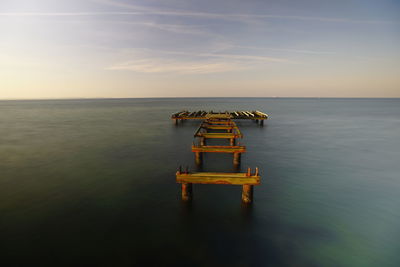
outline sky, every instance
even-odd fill
[[[69,98],[177,97],[400,97],[400,0],[229,0],[56,0],[0,0],[0,99]]]

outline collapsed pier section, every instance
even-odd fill
[[[264,113],[257,110],[253,111],[243,111],[245,110],[239,111],[240,110],[234,111],[222,111],[224,112],[207,111],[203,110],[195,111],[182,110],[171,115],[171,119],[175,121],[176,125],[179,121],[190,120],[204,120],[209,119],[215,117],[220,117],[218,118],[225,117],[234,120],[252,120],[262,125],[264,124],[264,120],[268,119],[268,115]]]
[[[192,189],[192,184],[219,184],[238,185],[242,185],[242,201],[245,203],[251,203],[253,198],[253,185],[260,185],[260,176],[257,167],[254,173],[252,173],[249,167],[246,173],[231,173],[209,172],[188,172],[190,171],[182,172],[180,168],[176,173],[176,181],[181,184],[182,190],[182,200],[187,201],[191,200],[193,192]]]
[[[191,148],[195,155],[195,159],[197,166],[202,164],[203,153],[229,153],[233,154],[233,162],[235,167],[239,166],[242,153],[246,152],[246,147],[239,144],[236,140],[244,137],[233,119],[249,119],[263,125],[264,120],[268,118],[267,114],[257,111],[242,111],[208,112],[201,110],[192,112],[186,111],[182,111],[172,114],[171,118],[177,125],[179,121],[190,120],[204,120],[195,132],[193,137],[199,140],[196,145],[194,142]],[[258,167],[253,174],[250,168],[244,173],[206,172],[190,172],[187,170],[183,173],[180,167],[176,174],[176,182],[181,184],[181,196],[183,201],[189,201],[192,199],[193,189],[192,184],[221,184],[242,185],[242,202],[248,204],[253,201],[253,185],[260,185],[260,177]],[[229,139],[229,145],[207,145],[207,139],[214,139],[218,140]]]

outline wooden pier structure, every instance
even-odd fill
[[[182,200],[188,201],[192,199],[192,184],[223,184],[238,185],[242,185],[242,201],[245,203],[251,203],[253,196],[253,185],[260,185],[260,178],[257,167],[253,175],[249,167],[247,173],[226,173],[204,172],[183,172],[180,170],[177,171],[176,176],[176,182],[182,184]]]
[[[261,123],[259,124],[263,126],[264,120],[268,119],[268,115],[262,112],[258,111],[226,111],[222,112],[208,111],[201,110],[197,111],[190,111],[185,110],[172,114],[171,118],[175,121],[176,125],[179,121],[190,120],[204,120],[213,118],[221,118],[225,117],[226,119],[243,120],[251,120]]]
[[[177,125],[179,121],[199,119],[203,121],[195,132],[194,137],[200,139],[197,144],[193,143],[192,147],[192,151],[195,155],[195,161],[198,166],[202,164],[203,153],[228,153],[233,154],[233,162],[234,166],[240,166],[241,154],[246,152],[246,147],[239,144],[236,140],[244,137],[233,120],[238,119],[247,119],[255,121],[262,125],[268,117],[268,115],[259,111],[243,111],[207,112],[202,110],[193,112],[187,111],[183,111],[172,114],[171,118]],[[181,184],[182,190],[182,200],[187,201],[192,200],[192,184],[221,184],[242,185],[242,201],[245,203],[251,203],[253,198],[253,185],[260,185],[260,177],[258,168],[255,168],[254,174],[251,173],[251,169],[249,167],[246,173],[201,172],[190,172],[187,170],[183,173],[180,167],[176,174],[176,182]],[[207,139],[224,139],[229,140],[229,145],[207,145]]]

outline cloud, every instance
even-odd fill
[[[44,17],[65,16],[93,16],[112,15],[143,15],[143,13],[141,12],[2,12],[1,11],[0,16],[11,17]]]
[[[130,55],[135,59],[115,64],[106,68],[108,70],[121,70],[138,72],[143,73],[167,73],[190,74],[201,74],[227,72],[250,69],[261,64],[282,63],[296,63],[284,58],[279,58],[262,56],[242,55],[234,54],[194,53],[175,51],[152,50],[146,49],[142,51],[136,51],[135,55]]]
[[[95,3],[102,4],[119,8],[133,9],[136,10],[146,10],[148,11],[153,9],[137,5],[135,5],[131,3],[128,4],[111,0],[90,0],[90,1]]]
[[[245,60],[261,61],[268,62],[291,63],[296,63],[292,61],[287,59],[281,58],[272,57],[260,56],[245,55],[229,54],[217,54],[201,53],[203,54],[198,54],[198,56],[209,57],[215,57],[232,59]]]
[[[203,74],[214,73],[227,72],[241,70],[246,68],[237,63],[227,62],[205,62],[191,61],[187,62],[175,61],[159,59],[140,59],[138,60],[132,61],[116,64],[105,69],[112,70],[121,70],[138,72],[143,73],[166,73],[189,74]]]
[[[183,52],[179,51],[157,50],[149,50],[150,53],[150,51],[164,54],[175,55],[181,55],[193,57],[210,58],[222,58],[234,60],[238,60],[243,61],[243,60],[252,61],[266,62],[285,63],[298,63],[291,60],[284,58],[261,56],[247,55],[239,54],[209,53]]]
[[[326,51],[308,50],[298,49],[286,48],[282,48],[266,47],[262,47],[246,46],[236,45],[232,47],[234,47],[247,49],[260,50],[269,50],[286,52],[290,52],[304,54],[310,54],[323,55],[327,55],[336,54],[333,52]]]
[[[107,23],[111,23],[128,25],[132,25],[143,26],[157,29],[174,33],[184,34],[197,35],[203,35],[219,37],[219,35],[213,34],[209,32],[202,30],[200,26],[190,26],[182,24],[171,24],[159,23],[148,21],[139,22],[131,21],[117,21],[113,20],[115,21],[107,21]]]
[[[214,19],[234,21],[239,21],[247,23],[252,23],[256,20],[269,19],[277,19],[292,20],[313,21],[328,22],[349,23],[374,24],[387,24],[400,23],[397,21],[375,20],[357,20],[344,18],[322,17],[303,16],[262,14],[245,14],[223,13],[201,12],[184,10],[162,9],[155,8],[123,3],[110,0],[91,0],[96,3],[124,9],[135,10],[133,11],[117,11],[95,12],[90,11],[78,12],[4,12],[0,13],[0,16],[19,16],[23,17],[34,16],[135,16],[152,15],[163,16],[186,17],[206,19]]]
[[[143,15],[154,15],[175,16],[194,17],[208,19],[214,19],[233,20],[253,23],[255,19],[264,19],[269,18],[276,19],[305,20],[327,22],[356,23],[378,24],[395,23],[399,23],[399,22],[376,20],[358,20],[343,18],[321,17],[300,16],[286,15],[257,14],[237,14],[202,12],[191,11],[183,10],[161,10],[156,8],[146,7],[134,4],[121,3],[121,2],[113,0],[90,0],[93,2],[110,6],[127,9],[135,10],[137,11],[133,13],[138,13],[142,12]]]

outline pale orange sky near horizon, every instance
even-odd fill
[[[400,97],[400,5],[392,1],[344,1],[324,2],[313,0],[291,1],[205,1],[201,3],[194,1],[151,1],[147,2],[121,0],[49,1],[5,0],[0,5],[0,99],[88,98],[161,97],[377,97]]]

